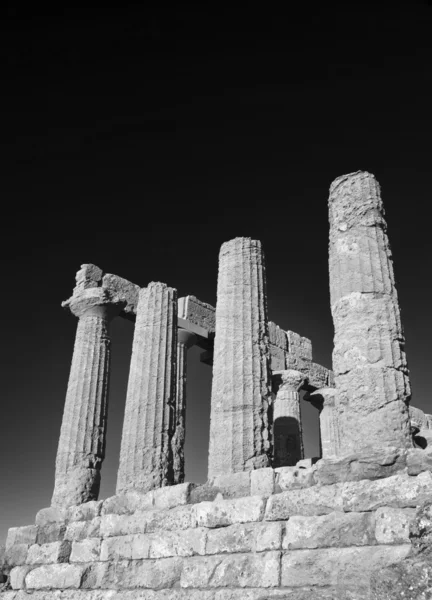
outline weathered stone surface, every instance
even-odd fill
[[[276,478],[275,483],[275,487],[276,491],[285,491],[293,489],[297,489],[310,487],[316,484],[315,477],[314,475],[316,470],[315,466],[308,468],[300,468],[296,465],[291,467],[283,467],[275,469],[275,474]]]
[[[265,468],[254,470],[250,472],[251,480],[251,485],[250,494],[254,496],[260,496],[267,497],[273,494],[275,490],[275,471],[271,468]]]
[[[29,525],[30,526],[13,527],[9,528],[6,540],[5,546],[6,550],[16,544],[26,544],[30,545],[35,543],[36,541],[38,530],[37,526]]]
[[[61,542],[53,542],[40,545],[36,544],[29,547],[26,563],[32,565],[39,564],[62,563],[68,562],[71,550],[71,545],[69,541],[63,541]]]
[[[315,479],[319,484],[324,485],[347,481],[355,481],[365,479],[378,479],[390,476],[406,468],[407,454],[405,450],[390,447],[379,449],[372,447],[361,452],[339,457],[324,458],[317,462],[316,467]]]
[[[67,510],[66,508],[58,507],[51,506],[51,507],[44,508],[38,511],[36,515],[35,521],[37,526],[43,527],[50,523],[64,523],[66,520]]]
[[[123,306],[121,314],[125,317],[132,320],[134,319],[138,303],[140,287],[133,283],[116,275],[110,274],[105,274],[102,279],[102,287],[108,290],[113,298],[123,303]]]
[[[337,407],[341,432],[341,450],[349,455],[370,446],[381,448],[388,446],[407,448],[411,446],[410,422],[406,403],[411,396],[404,347],[404,340],[384,215],[379,186],[373,175],[365,172],[357,172],[337,178],[331,185],[329,201],[330,223],[330,254],[329,261],[330,275],[331,307],[335,330],[333,361],[338,403]]]
[[[288,350],[290,354],[295,355],[308,361],[312,361],[312,345],[311,340],[296,333],[291,331],[286,332],[288,343]]]
[[[349,590],[358,592],[369,589],[371,575],[376,566],[385,566],[403,560],[408,554],[410,550],[410,545],[401,545],[397,546],[369,546],[350,548],[332,548],[312,550],[299,550],[288,552],[282,556],[282,562],[281,585],[288,587],[317,586],[340,586],[340,591]]]
[[[186,296],[178,299],[178,317],[190,322],[206,330],[208,334],[214,334],[216,321],[215,318],[215,308],[207,303],[202,302],[193,296]]]
[[[432,597],[432,562],[428,559],[416,558],[414,559],[408,559],[398,564],[393,565],[378,569],[372,576],[371,581],[371,589],[370,600],[430,600]]]
[[[173,459],[171,442],[174,434],[175,415],[177,331],[177,292],[161,283],[153,282],[140,291],[135,328],[123,428],[117,484],[117,494],[136,489],[144,492],[170,484],[174,482]]]
[[[97,517],[101,514],[101,510],[104,503],[104,501],[90,501],[78,506],[72,506],[67,509],[66,514],[66,519],[68,522],[81,521],[86,521],[91,520]]]
[[[279,550],[281,547],[281,537],[283,524],[278,522],[271,523],[257,523],[237,524],[222,528],[209,530],[207,534],[206,555],[227,553],[248,552],[259,552],[273,550]]]
[[[257,496],[242,498],[231,500],[226,500],[211,502],[204,502],[195,506],[197,522],[198,526],[208,527],[210,528],[221,527],[238,523],[242,523],[258,521],[262,520],[264,513],[266,502],[264,498]]]
[[[44,526],[39,526],[38,529],[37,538],[35,542],[40,545],[43,544],[47,544],[53,542],[59,542],[64,540],[66,529],[66,524],[62,522],[54,522],[52,523],[48,523]]]
[[[378,543],[383,544],[394,544],[410,543],[409,534],[410,524],[414,519],[415,513],[415,509],[403,509],[388,507],[382,507],[377,509],[375,516],[375,536]]]
[[[90,521],[80,521],[72,522],[68,524],[64,535],[64,539],[72,541],[79,541],[84,540],[88,538],[98,537],[100,535],[100,531],[101,517],[97,517]]]
[[[213,501],[218,495],[222,494],[220,489],[208,483],[204,484],[198,485],[191,490],[189,502],[192,504],[194,504],[206,501]]]
[[[218,297],[216,309],[216,333],[214,351],[209,458],[209,480],[219,475],[269,466],[270,462],[269,420],[268,415],[271,392],[271,383],[267,342],[267,324],[264,258],[260,242],[246,238],[237,238],[222,245],[219,258]]]
[[[151,536],[144,534],[134,534],[130,535],[127,535],[111,537],[103,540],[101,545],[100,558],[101,561],[114,561],[128,559],[133,559],[135,560],[149,558],[150,547],[151,543]]]
[[[432,471],[432,447],[427,447],[426,449],[422,449],[416,448],[408,450],[407,457],[408,475],[417,475],[424,471]]]
[[[181,572],[183,559],[179,558],[166,558],[157,560],[121,560],[114,562],[104,562],[94,563],[88,567],[83,578],[82,586],[84,589],[101,587],[110,589],[123,588],[148,588],[157,590],[171,587],[179,582]]]
[[[272,321],[268,321],[268,329],[269,343],[274,345],[279,348],[285,351],[288,351],[288,342],[287,333]]]
[[[151,534],[151,541],[149,554],[150,558],[161,558],[173,556],[186,556],[201,555],[205,554],[207,530],[202,528],[196,528],[182,531],[168,531]]]
[[[301,516],[291,516],[287,523],[282,547],[287,550],[313,548],[357,546],[372,545],[376,543],[374,534],[375,526],[374,516],[369,513],[353,513],[333,512],[325,515],[305,517]],[[388,541],[380,543],[393,543]]]
[[[153,496],[154,507],[157,509],[169,509],[189,503],[191,491],[196,485],[192,483],[184,483],[176,485],[163,487],[164,488],[154,489]]]
[[[339,416],[337,408],[338,402],[336,389],[331,387],[318,388],[314,393],[309,393],[304,396],[304,400],[308,401],[319,410],[320,428],[320,446],[322,459],[325,459],[339,456],[341,452],[340,439],[340,433]]]
[[[426,502],[417,508],[415,517],[410,524],[410,538],[413,550],[417,554],[423,553],[432,556],[432,498],[429,498]]]
[[[79,588],[81,584],[82,578],[85,571],[85,567],[80,565],[64,564],[51,564],[38,567],[29,572],[25,578],[25,584],[28,589],[60,589]]]
[[[25,564],[27,557],[29,547],[29,544],[17,543],[6,549],[4,556],[4,564],[10,566],[14,566],[21,565]]]
[[[279,584],[280,570],[280,552],[264,552],[259,554],[238,554],[230,556],[193,557],[185,560],[183,567],[180,585],[185,588],[214,587],[274,587]]]
[[[51,505],[65,507],[97,499],[100,481],[100,469],[105,455],[105,434],[107,418],[108,389],[110,360],[110,349],[109,322],[120,310],[123,304],[114,301],[106,291],[101,288],[85,289],[64,303],[79,318],[64,410],[56,461],[55,485]]]
[[[287,365],[287,352],[278,347],[273,344],[269,343],[268,345],[269,359],[269,367],[272,372],[281,370],[285,370]]]
[[[343,501],[341,496],[342,488],[342,484],[334,484],[336,485],[322,487],[316,486],[304,489],[296,489],[273,495],[268,500],[265,516],[265,520],[285,520],[294,515],[310,516],[331,513],[337,511],[343,511]]]
[[[242,472],[225,474],[217,476],[209,480],[209,484],[219,489],[225,499],[242,497],[251,495],[251,475],[254,471],[244,471]]]
[[[154,507],[154,489],[146,493],[142,493],[133,490],[126,493],[113,496],[106,499],[103,503],[101,511],[101,515],[110,514],[131,514],[137,511],[141,511],[151,509]]]
[[[100,529],[102,537],[106,537],[148,532],[154,532],[159,530],[168,531],[189,529],[197,526],[196,505],[187,505],[174,508],[168,511],[153,510],[140,513],[138,512],[132,515],[118,515],[112,514],[101,516],[101,522]]]
[[[76,286],[74,289],[74,295],[81,293],[85,289],[99,287],[101,283],[103,275],[103,271],[95,265],[91,264],[83,264],[78,272],[77,272],[75,277],[76,281]]]
[[[15,590],[21,589],[25,587],[25,578],[28,573],[35,567],[31,565],[24,565],[22,566],[17,566],[12,569],[10,573],[10,586]]]
[[[72,564],[74,562],[85,563],[99,560],[101,544],[101,540],[97,538],[88,538],[81,541],[74,541],[72,544],[71,554],[69,559]]]

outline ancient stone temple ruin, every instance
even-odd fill
[[[216,309],[192,296],[180,298],[170,285],[154,282],[142,287],[87,263],[78,271],[72,297],[62,304],[77,317],[77,330],[58,448],[52,505],[37,512],[35,524],[8,530],[4,589],[0,595],[3,600],[181,600],[359,599],[432,598],[432,416],[410,406],[411,393],[400,313],[379,185],[371,173],[357,172],[337,178],[331,186],[329,201],[330,231],[329,257],[331,310],[335,332],[332,371],[314,362],[311,341],[268,320],[265,265],[261,242],[239,237],[223,244],[220,251]],[[110,362],[110,321],[115,318],[127,318],[135,324],[118,473],[116,496],[98,501],[107,420]],[[201,361],[213,369],[208,478],[204,485],[185,481],[185,444],[187,355],[192,344],[202,348]],[[301,408],[308,401],[319,411],[321,457],[304,458]]]

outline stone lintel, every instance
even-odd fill
[[[286,370],[295,370],[301,372],[304,376],[304,380],[301,389],[311,392],[324,387],[334,387],[332,371],[318,364],[311,361],[303,360],[299,360],[292,356],[288,356],[287,365],[287,369],[283,370],[273,370],[272,375],[273,387],[279,387],[282,375]]]

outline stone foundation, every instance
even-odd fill
[[[134,492],[67,508],[51,507],[38,512],[35,525],[9,529],[6,553],[8,581],[0,596],[1,600],[121,600],[269,600],[275,598],[295,600],[353,599],[382,599],[377,590],[401,573],[422,571],[422,577],[432,578],[432,561],[416,560],[416,553],[430,548],[432,520],[425,521],[424,506],[432,505],[431,453],[419,449],[401,451],[391,450],[380,458],[374,450],[364,455],[317,461],[302,460],[295,467],[269,468],[218,477],[204,485],[186,483],[153,490],[145,494]],[[392,597],[408,599],[418,596],[401,595]]]

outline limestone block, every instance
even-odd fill
[[[156,510],[148,511],[131,515],[119,515],[111,514],[102,516],[101,521],[100,530],[103,537],[117,536],[137,533],[152,532],[160,530],[166,531],[181,530],[197,527],[197,521],[195,505],[186,505],[177,507],[168,511]]]
[[[56,507],[52,506],[39,510],[36,514],[35,521],[36,525],[40,526],[44,526],[50,523],[63,523],[66,521],[67,509],[62,507]]]
[[[310,361],[312,361],[312,345],[311,341],[307,338],[303,337],[296,333],[291,331],[286,332],[288,343],[288,350],[290,354],[298,356],[300,358]]]
[[[85,566],[62,563],[63,564],[53,564],[41,566],[34,569],[28,573],[25,579],[25,584],[28,589],[59,589],[63,590],[71,588],[79,588],[81,584],[82,578],[85,571]]]
[[[341,593],[345,590],[351,590],[360,593],[368,590],[372,571],[379,566],[385,566],[402,560],[409,554],[410,546],[406,544],[395,546],[367,546],[351,548],[331,548],[311,550],[302,550],[290,551],[282,556],[282,562],[281,585],[288,587],[317,586],[339,586]]]
[[[285,370],[286,366],[286,351],[278,347],[273,344],[269,343],[268,347],[269,355],[269,366],[272,371]]]
[[[94,538],[100,536],[100,531],[101,517],[97,517],[90,521],[78,521],[72,522],[68,524],[64,536],[64,540],[75,541],[79,541],[84,540],[88,538]]]
[[[20,543],[16,543],[7,549],[6,550],[4,556],[4,564],[10,566],[15,566],[22,565],[26,563],[27,556],[29,548],[29,544]]]
[[[115,561],[129,559],[137,560],[149,558],[150,548],[152,538],[150,535],[142,534],[132,534],[129,535],[110,537],[102,541],[100,556],[100,561]]]
[[[281,540],[283,523],[273,522],[271,523],[257,523],[235,524],[230,526],[209,530],[207,534],[206,554],[209,555],[226,553],[249,552],[259,552],[271,550],[279,550],[281,547]]]
[[[83,264],[78,272],[77,272],[75,277],[76,281],[76,286],[74,289],[74,295],[79,294],[83,290],[88,288],[92,288],[100,286],[102,280],[103,272],[100,268],[95,265],[91,264]]]
[[[250,483],[251,487],[250,494],[253,496],[259,496],[268,497],[274,493],[275,481],[275,471],[270,467],[268,468],[257,469],[250,472],[251,481]]]
[[[295,489],[305,488],[313,486],[316,483],[314,475],[316,470],[315,466],[307,468],[299,468],[296,466],[291,467],[280,467],[274,470],[276,478],[275,480],[276,490],[285,491]]]
[[[185,559],[180,584],[182,588],[215,587],[260,587],[267,588],[279,585],[280,569],[280,552],[264,552],[259,554],[240,554],[224,556],[196,557]]]
[[[30,545],[35,543],[36,541],[38,529],[37,526],[29,525],[30,526],[13,527],[9,528],[6,540],[5,546],[6,550],[16,544],[26,544]]]
[[[375,545],[374,526],[374,516],[370,513],[353,513],[334,512],[321,516],[291,516],[287,523],[282,545],[283,549],[288,550],[312,548],[356,546]]]
[[[376,541],[380,544],[401,544],[410,542],[409,535],[409,531],[410,523],[414,520],[415,514],[415,509],[402,509],[390,507],[382,507],[377,509],[375,516],[376,521],[375,532]]]
[[[204,484],[198,485],[191,490],[190,499],[190,503],[194,504],[206,501],[213,501],[218,495],[222,493],[220,489],[208,483]]]
[[[193,296],[186,296],[178,299],[178,317],[186,320],[206,330],[210,334],[214,334],[215,328],[215,308],[208,304],[202,302]]]
[[[400,563],[386,567],[377,569],[373,574],[371,580],[371,585],[370,600],[429,600],[432,596],[432,563],[428,557],[415,556],[417,557],[407,559]]]
[[[66,529],[66,524],[61,522],[48,523],[44,526],[38,526],[38,532],[36,542],[38,545],[47,544],[53,542],[60,542],[64,540]]]
[[[10,583],[12,590],[16,590],[24,588],[25,584],[25,577],[34,567],[30,565],[24,565],[22,566],[17,566],[12,569],[9,574],[10,578]]]
[[[249,496],[251,492],[251,471],[243,471],[245,472],[231,473],[219,475],[210,479],[208,483],[213,486],[219,489],[225,499]]]
[[[124,307],[122,310],[122,315],[128,318],[133,318],[135,315],[138,303],[138,299],[140,288],[138,285],[131,283],[131,282],[116,275],[110,274],[104,274],[102,281],[102,287],[108,289],[113,298],[124,303]]]
[[[417,508],[415,517],[410,524],[410,538],[413,550],[416,554],[432,555],[432,501],[430,497],[425,503]]]
[[[214,597],[210,600],[272,600],[276,599],[283,600],[364,600],[357,596],[341,596],[338,591],[333,588],[313,588],[309,587],[303,589],[283,588],[285,589],[266,588],[232,589],[224,589],[216,592]]]
[[[285,351],[288,351],[288,344],[287,333],[272,321],[268,321],[268,333],[269,343]]]
[[[31,565],[40,564],[61,563],[68,562],[71,550],[71,545],[69,541],[63,541],[61,542],[53,542],[40,545],[36,544],[30,546],[28,553],[26,562]]]
[[[121,560],[114,562],[103,562],[91,564],[87,569],[83,578],[82,589],[103,588],[113,589],[132,588],[148,588],[158,590],[169,588],[177,584],[180,578],[182,566],[182,558],[175,557],[155,560]]]
[[[196,528],[182,531],[167,531],[151,534],[150,552],[149,554],[150,558],[163,558],[173,556],[182,556],[205,555],[206,545],[207,530],[202,528]]]
[[[365,480],[354,482],[349,482],[342,484],[335,484],[335,486],[325,486],[319,489],[326,489],[326,487],[335,487],[341,485],[341,498],[344,510],[358,512],[375,510],[383,506],[388,506],[398,508],[403,508],[416,507],[429,500],[430,502],[432,486],[432,473],[427,471],[420,474],[416,477],[411,477],[407,475],[396,475],[383,479],[373,481]]]
[[[325,486],[321,487],[315,486],[304,489],[296,489],[276,494],[270,497],[268,501],[265,516],[265,520],[286,520],[294,515],[298,515],[309,516],[327,514],[337,511],[343,511],[343,501],[341,495],[343,484],[336,484],[331,486]]]
[[[116,495],[108,498],[104,501],[101,510],[101,515],[110,514],[131,514],[137,511],[142,511],[154,508],[154,491],[152,490],[145,493],[141,493],[138,491],[129,491],[128,493]]]
[[[242,523],[258,521],[262,520],[264,513],[266,502],[263,497],[255,496],[249,497],[230,500],[224,500],[212,502],[204,502],[195,506],[198,526],[213,528],[226,526],[236,523]]]
[[[182,483],[175,485],[162,487],[153,491],[153,497],[154,507],[157,509],[169,509],[177,506],[184,505],[189,503],[191,490],[196,486],[192,483]]]
[[[69,561],[72,562],[85,563],[99,560],[101,544],[101,540],[97,538],[90,538],[80,541],[74,541],[72,544],[72,548]]]
[[[432,472],[432,448],[427,447],[426,449],[422,449],[416,448],[408,450],[407,459],[408,474],[413,476],[418,474],[424,471]]]
[[[210,427],[209,464],[209,480],[218,475],[246,471],[269,466],[271,453],[269,412],[271,397],[271,377],[267,344],[268,338],[266,291],[264,257],[260,242],[249,238],[237,238],[223,244],[220,251],[217,298]]]
[[[67,509],[66,514],[66,519],[68,523],[76,521],[86,521],[91,520],[97,517],[101,514],[102,505],[105,503],[101,500],[99,501],[90,501],[80,505],[76,506],[72,506]]]
[[[364,449],[361,453],[355,453],[340,457],[330,457],[319,460],[316,465],[315,481],[322,485],[327,485],[339,482],[360,480],[365,479],[378,479],[387,477],[393,475],[402,470],[406,467],[407,453],[405,450],[391,447],[385,447],[381,449],[375,448]]]

